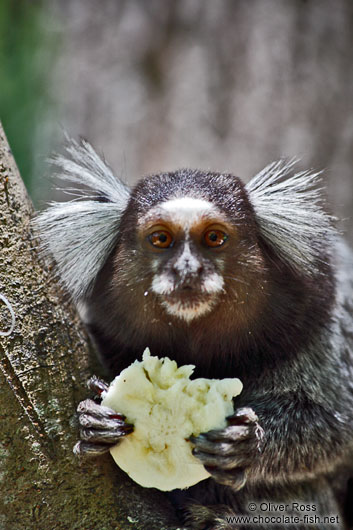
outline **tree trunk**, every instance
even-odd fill
[[[85,529],[89,530],[132,529],[171,529],[177,526],[173,511],[164,496],[156,490],[144,490],[133,483],[116,466],[109,455],[90,462],[79,462],[73,454],[72,449],[77,437],[75,410],[79,401],[88,395],[84,381],[98,369],[90,355],[86,334],[73,309],[57,284],[50,268],[40,256],[30,225],[33,210],[0,125],[0,378],[1,382],[0,403],[0,474],[1,484],[0,507],[0,529],[12,530],[23,529]]]

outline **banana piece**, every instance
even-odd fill
[[[110,451],[117,465],[122,469],[136,482],[145,487],[152,487],[167,491],[178,488],[187,488],[210,476],[203,466],[192,454],[193,445],[187,439],[192,435],[197,436],[202,432],[225,427],[227,416],[233,413],[232,398],[242,391],[242,382],[234,377],[221,380],[201,379],[189,380],[194,370],[194,365],[185,365],[178,368],[176,362],[166,357],[161,359],[151,355],[149,349],[145,349],[142,362],[136,361],[113,380],[107,392],[103,393],[102,404],[124,414],[127,422],[134,424],[134,431],[126,437]]]

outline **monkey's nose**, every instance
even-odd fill
[[[204,269],[203,265],[200,263],[191,263],[187,261],[183,264],[182,268],[179,263],[175,263],[172,268],[175,275],[181,278],[185,278],[186,280],[187,281],[192,278],[199,277],[202,273]]]
[[[201,280],[200,275],[202,271],[202,267],[198,273],[190,273],[186,275],[180,276],[182,277],[179,276],[180,279],[178,283],[179,285],[179,289],[185,292],[196,290],[200,288],[200,286]]]

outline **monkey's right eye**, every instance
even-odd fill
[[[174,241],[173,237],[172,236],[169,232],[162,230],[154,232],[152,234],[148,236],[148,239],[153,246],[157,248],[164,249],[169,248],[173,245]]]

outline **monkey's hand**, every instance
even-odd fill
[[[80,440],[74,447],[73,451],[75,455],[87,457],[100,455],[109,451],[111,447],[119,443],[121,437],[125,436],[133,431],[133,425],[129,424],[125,422],[125,416],[105,406],[101,405],[90,399],[87,399],[79,403],[77,410],[80,429]],[[98,398],[101,396],[102,392],[108,390],[108,384],[94,376],[87,383],[88,387],[95,392]]]
[[[193,454],[201,460],[207,470],[215,481],[221,484],[229,486],[236,491],[240,489],[245,485],[246,479],[246,474],[252,463],[261,450],[263,438],[263,431],[258,423],[258,419],[252,408],[240,408],[235,411],[235,413],[227,418],[228,425],[224,429],[216,430],[212,430],[206,433],[203,433],[196,437],[190,437],[190,441],[194,444]]]

